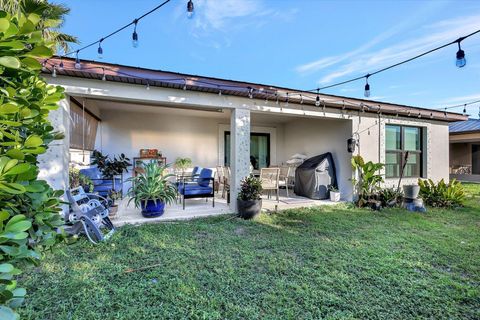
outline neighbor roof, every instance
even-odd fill
[[[51,73],[54,66],[58,75],[96,80],[101,80],[104,74],[107,81],[181,89],[186,85],[188,90],[213,93],[217,94],[220,90],[222,94],[246,97],[250,95],[249,89],[253,90],[253,97],[257,99],[277,99],[283,102],[289,99],[289,102],[300,103],[300,94],[305,98],[303,103],[307,105],[315,105],[315,93],[294,89],[255,83],[231,80],[187,74],[158,70],[87,60],[82,60],[82,69],[75,69],[75,59],[54,57],[47,60],[45,73]],[[327,107],[340,108],[394,115],[430,118],[437,120],[450,122],[467,120],[467,117],[459,113],[447,112],[392,103],[352,98],[343,96],[331,95],[321,93],[320,97]],[[58,68],[62,62],[65,68]],[[286,97],[288,92],[290,98]]]
[[[449,132],[452,133],[467,133],[480,132],[480,119],[469,119],[465,121],[463,121],[453,122],[449,124]]]

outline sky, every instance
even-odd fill
[[[132,27],[104,41],[102,45],[104,52],[102,61],[162,70],[252,82],[307,90],[364,75],[456,39],[480,28],[480,1],[425,1],[399,1],[246,0],[193,0],[196,14],[189,20],[186,14],[186,0],[173,0],[162,8],[138,23],[139,46],[134,49],[131,43]],[[437,52],[370,78],[371,95],[369,99],[429,108],[441,108],[480,99],[480,33],[463,41],[462,48],[466,53],[467,65],[460,69],[455,66],[456,45]],[[153,8],[163,0],[62,0],[71,10],[62,28],[64,32],[77,36],[83,45],[97,40]],[[325,93],[359,98],[363,98],[364,80],[323,91]],[[98,60],[96,46],[81,52],[80,58]],[[480,104],[467,108],[468,113],[477,119],[480,112]],[[452,111],[463,111],[461,107]]]

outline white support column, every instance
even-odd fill
[[[231,130],[231,151],[230,159],[231,171],[230,194],[230,209],[237,213],[237,197],[240,187],[241,180],[250,174],[250,110],[246,109],[234,109],[231,113]]]
[[[69,183],[69,176],[68,172],[70,157],[69,151],[70,131],[70,114],[69,116],[70,107],[69,96],[59,102],[59,107],[56,111],[51,111],[49,115],[49,119],[55,131],[63,132],[65,136],[63,140],[56,140],[52,141],[48,148],[47,152],[39,156],[39,166],[40,170],[38,178],[42,180],[46,180],[54,190],[67,190]]]

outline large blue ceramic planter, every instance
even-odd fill
[[[142,210],[142,215],[145,217],[149,218],[158,217],[162,215],[163,215],[165,207],[165,203],[159,200],[156,201],[152,200],[147,200],[147,202],[146,203],[142,202],[141,206]]]

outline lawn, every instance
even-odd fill
[[[346,205],[287,211],[274,215],[263,215],[254,221],[245,221],[225,216],[191,221],[139,226],[122,227],[110,242],[94,246],[83,240],[47,256],[41,266],[26,273],[22,280],[28,291],[26,305],[19,311],[25,319],[317,319],[394,319],[445,318],[480,319],[480,185],[466,185],[471,195],[467,207],[457,210],[429,210],[426,214],[412,213],[397,209],[375,212],[350,208]]]

